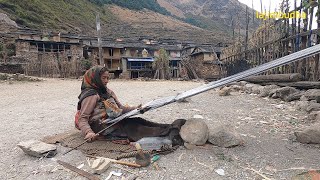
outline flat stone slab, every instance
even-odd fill
[[[37,157],[44,157],[44,156],[49,158],[55,156],[57,152],[57,148],[56,146],[51,144],[47,144],[43,142],[36,140],[27,140],[29,141],[20,142],[17,146],[21,148],[26,154]]]

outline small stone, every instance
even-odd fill
[[[302,91],[298,91],[298,92],[290,94],[286,97],[285,96],[284,101],[289,102],[297,100],[300,100],[303,95],[304,97],[304,93],[306,92]]]
[[[300,132],[294,132],[295,137],[296,135],[296,140],[301,143],[310,144],[308,143],[315,144],[320,144],[320,123],[316,124],[311,127],[307,128]]]
[[[221,176],[225,176],[225,171],[222,169],[216,169],[215,172]]]
[[[31,156],[40,157],[44,157],[44,156],[48,157],[52,157],[57,153],[56,149],[57,150],[56,146],[51,144],[47,144],[43,142],[36,140],[28,140],[30,141],[20,142],[18,145],[25,153],[31,155]]]
[[[191,150],[195,149],[197,146],[193,144],[187,143],[185,141],[184,145],[186,149]]]
[[[320,111],[320,103],[311,103],[306,109],[306,111],[310,113],[310,112],[315,111]]]
[[[222,88],[221,91],[220,89],[218,93],[219,95],[220,96],[229,96],[230,95],[231,89],[230,87],[226,87]]]
[[[244,89],[243,88],[243,87],[239,85],[233,85],[229,87],[232,89],[230,90],[236,92]]]
[[[297,110],[307,111],[308,106],[312,103],[308,101],[298,101],[295,107]]]
[[[208,141],[214,145],[221,147],[232,147],[243,144],[244,142],[239,133],[236,132],[234,128],[229,125],[226,125],[215,128],[214,130],[210,131],[210,133]]]
[[[264,86],[260,89],[260,93],[259,96],[262,97],[267,97],[273,89],[277,89],[280,87],[276,85],[266,85],[268,86]]]
[[[279,98],[283,100],[284,100],[290,95],[295,93],[300,92],[300,91],[292,87],[281,87],[283,88],[274,89],[270,91],[269,96],[270,97],[275,98]]]
[[[259,85],[256,85],[252,87],[252,89],[251,93],[256,94],[260,94],[261,90],[262,88],[263,90],[263,86]]]
[[[315,101],[320,102],[320,89],[311,89],[307,90],[304,94],[304,97],[308,100],[317,100]]]
[[[141,170],[141,171],[138,172],[140,173],[147,173],[149,171],[145,170]]]
[[[193,118],[196,119],[204,119],[204,117],[200,115],[194,115]]]
[[[277,109],[285,109],[285,108],[283,104],[280,104],[275,106]]]
[[[313,111],[307,116],[307,120],[310,122],[320,122],[320,111]]]

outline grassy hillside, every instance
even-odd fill
[[[52,29],[73,30],[79,31],[76,26],[79,25],[83,26],[86,28],[91,28],[95,26],[95,16],[96,12],[102,12],[101,20],[108,21],[113,18],[111,13],[106,12],[106,9],[90,2],[86,0],[67,0],[69,1],[61,0],[22,0],[18,1],[10,0],[0,0],[0,11],[1,11],[9,15],[10,18],[15,21],[20,25],[30,28],[41,29]]]
[[[168,12],[158,4],[156,0],[66,0],[0,0],[0,12],[6,14],[20,26],[33,29],[44,30],[67,33],[68,32],[88,35],[92,36],[96,34],[95,25],[95,17],[98,12],[101,20],[102,36],[110,38],[138,38],[142,36],[148,36],[152,38],[173,39],[185,41],[192,41],[200,43],[213,43],[224,42],[228,39],[227,35],[222,28],[213,28],[214,31],[205,30],[201,28],[204,24],[200,24],[196,27],[185,22],[189,19],[179,18],[172,16],[168,16]]]

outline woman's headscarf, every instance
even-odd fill
[[[82,100],[89,96],[96,95],[94,94],[99,94],[100,97],[104,99],[108,99],[110,96],[107,92],[106,86],[105,86],[101,80],[101,75],[104,71],[105,73],[105,67],[99,66],[95,66],[86,71],[86,72],[84,75],[82,82],[81,88],[81,92],[79,96],[77,97],[79,98],[78,107],[77,109],[80,110],[81,108],[81,104]]]

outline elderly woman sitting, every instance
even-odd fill
[[[75,126],[81,131],[87,141],[94,141],[97,137],[96,133],[106,128],[108,124],[102,123],[103,120],[115,118],[134,109],[142,107],[141,105],[133,107],[127,106],[122,106],[114,92],[107,87],[109,80],[109,74],[107,68],[100,66],[94,66],[85,73],[81,87],[81,93],[78,98],[79,100],[77,108],[78,110],[75,119]],[[132,141],[136,141],[143,137],[165,136],[169,136],[172,140],[176,139],[180,144],[181,139],[179,135],[179,131],[181,127],[185,122],[185,120],[177,120],[171,124],[160,124],[147,121],[141,118],[129,118],[123,120],[100,134],[101,135],[108,136],[125,137]]]

